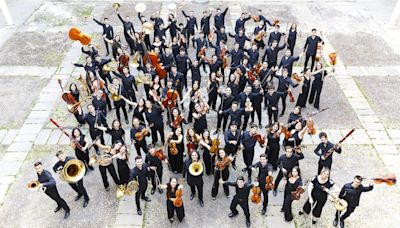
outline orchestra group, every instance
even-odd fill
[[[341,144],[354,130],[350,131],[340,142],[332,143],[325,132],[319,132],[320,142],[313,151],[319,158],[316,175],[307,180],[301,178],[300,160],[304,159],[302,141],[306,134],[316,134],[312,116],[327,110],[320,107],[321,93],[325,77],[333,73],[335,59],[330,54],[332,69],[326,69],[321,53],[324,44],[316,29],[311,30],[302,52],[296,56],[297,26],[292,24],[283,32],[279,20],[269,21],[260,9],[254,13],[242,13],[236,22],[232,32],[225,31],[225,17],[229,8],[204,11],[199,23],[193,12],[181,11],[186,21],[178,22],[174,13],[168,14],[168,21],[164,21],[158,12],[151,13],[150,17],[143,15],[147,6],[140,2],[135,6],[141,26],[135,27],[131,16],[119,14],[120,4],[113,4],[116,14],[109,17],[118,17],[123,26],[123,37],[116,33],[108,18],[93,21],[102,27],[105,56],[100,56],[99,47],[77,28],[72,28],[69,33],[70,39],[81,41],[85,61],[73,65],[83,68],[85,73],[79,77],[79,83],[71,82],[61,95],[69,110],[76,118],[76,128],[67,131],[52,118],[53,123],[70,138],[75,157],[60,151],[55,152],[58,162],[52,167],[77,193],[75,200],[84,199],[83,208],[89,204],[89,198],[83,182],[84,177],[98,167],[106,191],[111,191],[107,171],[118,186],[117,197],[134,194],[138,214],[142,215],[141,200],[151,202],[146,189],[151,185],[150,194],[166,194],[167,218],[173,223],[175,211],[179,222],[186,216],[181,195],[189,193],[191,202],[198,198],[199,207],[206,207],[204,198],[211,194],[212,200],[217,200],[221,185],[227,199],[231,199],[229,218],[238,215],[237,205],[241,207],[246,218],[246,227],[250,226],[249,202],[262,203],[261,214],[266,215],[270,190],[277,197],[279,185],[283,181],[284,194],[281,211],[286,222],[293,219],[292,202],[300,199],[302,192],[308,198],[298,215],[311,214],[312,225],[317,223],[328,197],[332,199],[337,210],[333,222],[334,226],[344,227],[344,222],[359,204],[361,193],[372,190],[374,181],[396,181],[387,177],[368,179],[356,174],[353,180],[339,189],[330,178],[333,153],[342,153]],[[55,180],[44,164],[37,162],[33,165],[39,179],[28,187],[42,190],[58,204],[54,212],[64,209],[66,220],[70,212],[68,205],[58,193]],[[292,88],[299,86],[300,90],[294,110],[290,113],[287,121],[280,118],[286,113],[286,101],[294,102]],[[238,174],[235,181],[231,182],[230,172],[237,172],[236,156],[243,156],[245,177]],[[301,114],[307,103],[316,109],[311,115]],[[304,57],[304,67],[301,72],[295,72],[294,66]],[[266,151],[255,157],[255,149],[258,144]],[[203,175],[214,176],[212,184],[204,181]],[[212,191],[208,194],[203,191],[203,185],[212,185]],[[246,30],[246,24],[256,24],[253,33]],[[132,151],[127,145],[125,134],[129,134],[132,145]],[[81,130],[82,126],[88,126],[89,137],[85,136]],[[162,175],[169,168],[171,176],[167,181]],[[104,134],[110,134],[111,144],[104,141]],[[107,118],[114,110],[117,118],[113,120]],[[262,117],[268,117],[267,125],[262,127]],[[266,127],[266,135],[257,132]],[[233,46],[228,46],[228,39],[233,39]],[[206,85],[206,93],[201,92],[202,85]],[[230,193],[230,186],[235,188],[235,194]],[[212,111],[217,117],[209,117]]]

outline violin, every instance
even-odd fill
[[[121,73],[123,73],[123,69],[124,67],[128,67],[129,61],[129,55],[125,53],[121,55],[118,60],[119,60],[118,72],[119,71]]]
[[[177,189],[175,193],[176,198],[173,201],[173,205],[176,207],[182,207],[183,205],[183,201],[182,199],[183,193],[182,189]]]
[[[172,125],[175,129],[176,128],[181,125],[182,121],[183,121],[183,117],[180,115],[179,115],[172,121]]]
[[[285,139],[289,139],[292,135],[290,131],[289,131],[287,126],[281,126],[281,129],[280,130],[283,135],[284,133]]]
[[[292,200],[299,200],[301,197],[301,193],[302,195],[305,191],[304,187],[300,186],[298,186],[295,191],[291,192],[291,196]]]
[[[296,73],[292,73],[291,78],[291,79],[296,81],[298,84],[302,82],[303,81],[302,77],[301,77]]]
[[[272,24],[272,26],[278,25],[280,22],[278,19],[275,19]]]
[[[247,73],[248,79],[252,82],[253,82],[257,79],[254,75],[252,70],[248,70]]]
[[[164,161],[167,157],[163,152],[163,151],[162,149],[158,149],[157,151],[156,149],[154,156],[158,158],[160,161]]]
[[[261,41],[265,35],[266,32],[263,30],[260,31],[256,34],[254,39],[257,41]]]
[[[232,161],[231,160],[229,157],[224,157],[222,161],[217,161],[216,163],[216,167],[220,170],[222,171],[223,170],[230,165]]]
[[[66,102],[67,106],[67,108],[69,112],[74,114],[78,112],[78,107],[80,106],[80,102],[77,100],[75,98],[71,93],[64,92],[64,90],[62,86],[62,82],[61,79],[57,79],[58,83],[60,86],[63,92],[63,94],[61,96],[62,99]]]
[[[252,202],[257,204],[261,202],[261,197],[260,192],[261,194],[261,188],[258,186],[254,186],[252,189],[252,193],[253,193],[251,197],[251,200]]]
[[[209,149],[210,153],[217,155],[216,154],[218,153],[219,149],[219,148],[221,141],[219,138],[220,137],[216,137],[218,138],[212,139],[212,144],[210,150]]]
[[[317,47],[315,59],[317,62],[320,61],[322,54],[322,49],[323,45],[322,42],[318,42]]]
[[[205,56],[206,48],[207,47],[202,47],[199,52],[197,56],[200,57],[201,57]]]
[[[191,152],[195,150],[195,146],[194,142],[189,142],[185,145],[187,146],[188,153],[191,154]]]
[[[148,136],[149,131],[145,128],[144,128],[139,132],[135,133],[135,139],[138,141],[142,141],[147,134]]]
[[[162,101],[162,105],[167,108],[171,109],[175,107],[176,105],[177,98],[179,97],[179,94],[177,90],[173,89],[169,89],[167,92],[165,99]]]
[[[380,175],[373,178],[363,178],[363,180],[369,179],[374,181],[375,184],[380,184],[384,183],[388,185],[388,186],[392,186],[396,184],[397,180],[396,175],[393,173],[387,173],[389,174]]]
[[[337,62],[336,60],[337,56],[338,55],[334,52],[333,52],[328,55],[330,59],[330,64],[333,66],[335,66]]]
[[[265,190],[269,191],[267,190],[273,190],[274,188],[273,176],[268,175],[266,178],[266,181]]]
[[[260,145],[264,145],[265,143],[266,136],[265,135],[263,136],[260,134],[256,134],[252,136],[257,142],[259,142]]]
[[[260,75],[261,71],[261,69],[262,65],[260,63],[256,63],[258,64],[253,67],[253,72],[254,72],[258,75]]]
[[[172,155],[177,155],[178,154],[178,150],[176,146],[176,143],[169,143],[169,151],[171,154]]]
[[[310,117],[308,121],[307,119],[307,133],[310,135],[314,135],[316,134],[316,130],[314,126],[314,122]]]

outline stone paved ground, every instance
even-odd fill
[[[73,202],[74,193],[64,182],[58,182],[59,190],[73,209],[70,220],[63,222],[61,216],[52,214],[54,206],[43,194],[33,194],[25,189],[26,182],[34,178],[32,163],[40,158],[47,166],[55,162],[54,152],[60,148],[71,151],[65,146],[69,140],[47,122],[49,116],[62,120],[67,113],[59,99],[60,91],[55,79],[62,78],[65,87],[68,80],[72,81],[80,70],[71,66],[71,62],[80,62],[84,60],[80,52],[80,45],[67,40],[66,32],[70,26],[77,26],[92,36],[94,41],[101,45],[100,53],[104,52],[100,29],[91,19],[109,16],[117,34],[122,32],[122,27],[109,2],[75,0],[71,1],[45,1],[37,8],[32,7],[37,1],[24,4],[21,10],[25,15],[17,20],[15,27],[0,28],[7,35],[0,38],[0,77],[2,96],[0,102],[4,107],[1,113],[4,129],[0,130],[0,219],[2,227],[53,227],[55,223],[62,227],[140,227],[161,227],[170,225],[166,218],[165,197],[158,194],[151,196],[153,201],[147,204],[143,217],[136,215],[133,197],[126,197],[118,202],[114,197],[115,187],[107,194],[102,187],[98,171],[90,172],[84,180],[91,198],[88,209],[80,210],[81,202]],[[349,181],[355,173],[370,176],[389,170],[400,175],[399,166],[400,131],[396,121],[397,113],[396,89],[400,49],[395,35],[400,33],[398,29],[382,29],[390,14],[393,1],[389,1],[386,5],[371,0],[346,1],[308,2],[300,0],[292,0],[287,4],[270,1],[235,2],[223,0],[202,4],[186,1],[178,2],[177,17],[179,22],[185,20],[179,10],[195,9],[195,15],[200,18],[203,10],[230,7],[226,19],[227,30],[231,31],[236,18],[244,11],[254,12],[259,6],[269,19],[280,19],[284,31],[288,21],[298,23],[300,31],[295,53],[299,53],[310,30],[315,27],[324,32],[323,37],[325,41],[324,56],[326,62],[328,53],[335,50],[339,55],[335,77],[326,78],[322,95],[321,107],[330,107],[328,111],[314,118],[319,131],[326,131],[331,139],[336,142],[351,128],[357,128],[356,132],[345,142],[343,155],[335,155],[332,178],[340,186]],[[398,187],[377,186],[373,192],[363,195],[361,205],[347,223],[348,227],[392,227],[400,221],[397,217],[399,193]],[[196,201],[189,202],[186,188],[184,197],[187,219],[181,224],[174,223],[172,227],[244,227],[243,213],[234,219],[227,218],[229,203],[221,193],[216,201],[210,200],[211,177],[205,177],[205,209],[200,209]],[[266,218],[261,216],[259,206],[251,204],[253,227],[309,227],[308,217],[295,216],[294,223],[285,223],[280,212],[282,192],[276,197],[270,196],[270,204]],[[312,151],[318,141],[317,137],[307,135],[304,140],[306,159],[302,162],[303,179],[307,179],[315,173],[317,160]],[[168,14],[167,2],[153,1],[147,3],[146,17],[151,11],[160,10],[163,17]],[[139,25],[134,8],[134,1],[127,0],[122,3],[121,14],[131,16],[135,25]],[[333,211],[332,205],[327,204],[318,227],[330,227]],[[216,112],[208,113],[209,129],[215,129]],[[64,126],[71,128],[77,125],[71,115],[67,120],[62,121]],[[305,198],[294,204],[294,213],[298,211]],[[249,21],[246,25],[250,34],[256,24]],[[27,98],[20,92],[34,87]],[[242,172],[231,172],[231,181]],[[307,107],[302,113],[314,112],[313,107]],[[19,85],[17,90],[6,83],[15,83]],[[35,211],[43,211],[43,217],[39,218]],[[394,75],[393,79],[375,76]],[[293,109],[293,103],[288,103],[288,111]],[[13,98],[12,105],[3,105],[8,101]],[[109,123],[115,117],[112,113],[108,118]],[[243,166],[242,159],[239,155],[239,166]],[[164,181],[171,173],[165,172]],[[279,120],[285,122],[287,114]],[[257,148],[257,155],[264,150]],[[267,123],[263,114],[263,126]],[[206,80],[202,84],[204,93]],[[297,98],[297,88],[293,91]],[[17,111],[17,115],[7,115]],[[208,50],[207,55],[211,54],[213,50]]]

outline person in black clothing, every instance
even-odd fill
[[[122,145],[119,150],[119,151],[114,157],[118,158],[117,159],[117,164],[118,174],[120,182],[121,185],[125,185],[126,186],[129,182],[130,173],[129,162],[129,153],[126,145]]]
[[[231,108],[228,109],[224,111],[219,111],[219,114],[226,115],[230,117],[230,126],[233,122],[239,129],[241,125],[241,119],[242,115],[245,115],[246,111],[245,112],[245,108],[240,108],[238,107],[238,103],[239,102],[236,101],[232,102]]]
[[[231,67],[230,75],[240,66],[242,59],[244,55],[242,51],[242,50],[239,49],[239,43],[235,43],[234,45],[234,49],[230,51],[229,52],[229,53],[231,57],[231,64],[230,69]]]
[[[93,75],[96,75],[96,67],[97,67],[95,63],[94,63],[92,58],[91,56],[87,56],[85,60],[85,63],[84,64],[76,63],[72,64],[76,67],[81,67],[85,69],[83,70],[85,70],[87,74],[92,71]]]
[[[241,134],[240,130],[238,130],[238,126],[236,122],[234,121],[230,123],[230,127],[225,132],[224,139],[225,143],[225,147],[224,150],[228,156],[235,156],[237,152],[239,144],[239,142]],[[232,163],[232,167],[236,170],[236,168],[235,159]]]
[[[75,152],[75,156],[81,161],[85,164],[86,167],[92,170],[95,169],[90,165],[89,164],[89,150],[88,145],[89,147],[89,142],[85,136],[85,134],[84,136],[79,128],[74,128],[73,130],[72,128],[71,134],[72,138],[71,143],[72,148],[74,148]],[[77,146],[76,145],[73,141],[75,141],[79,143],[82,147],[81,149]]]
[[[287,40],[286,40],[288,47],[288,48],[291,52],[291,55],[293,55],[296,42],[297,36],[297,25],[294,23],[293,23],[290,28],[288,32]]]
[[[214,25],[216,29],[216,30],[220,30],[222,28],[220,27],[225,27],[225,16],[228,10],[228,6],[222,13],[220,8],[217,8],[216,10],[216,14],[214,16]],[[217,44],[219,43],[218,41]]]
[[[98,137],[100,138],[102,144],[106,144],[105,143],[103,135],[103,132],[95,127],[96,125],[100,126],[101,125],[104,127],[108,128],[108,123],[107,125],[106,119],[102,112],[96,111],[93,105],[91,104],[87,105],[88,113],[84,115],[83,114],[81,110],[79,110],[79,114],[78,119],[81,124],[87,123],[89,126],[89,131],[91,139],[94,140]],[[98,146],[94,145],[97,154],[99,154]]]
[[[215,32],[217,36],[216,42],[215,45],[220,47],[222,50],[222,47],[224,45],[220,45],[223,44],[225,45],[228,41],[228,35],[225,31],[225,27],[223,26],[221,27],[220,28],[220,29],[215,31]],[[222,42],[224,43],[221,43]]]
[[[137,91],[137,87],[135,79],[135,77],[129,73],[129,69],[126,67],[124,67],[123,70],[123,74],[121,74],[115,71],[113,71],[113,74],[117,76],[119,78],[121,78],[123,87],[124,88],[126,92],[126,96],[123,96],[133,102],[137,102],[136,96],[135,93]],[[132,108],[132,105],[129,105],[129,109],[131,112]]]
[[[280,148],[280,133],[281,135],[280,129],[279,122],[275,122],[267,128],[267,144],[265,154],[268,156],[270,163],[273,167],[273,171],[276,171],[278,166],[277,161],[279,156]]]
[[[171,71],[169,72],[168,77],[167,83],[170,81],[172,81],[172,89],[176,89],[177,92],[178,90],[179,96],[181,99],[182,97],[182,91],[183,87],[182,82],[184,82],[184,75],[181,73],[177,71],[177,69],[176,65],[172,65],[171,67]],[[169,89],[165,90],[167,92],[168,90]],[[182,105],[183,107],[183,104]]]
[[[244,50],[244,46],[246,42],[247,41],[251,41],[251,39],[245,35],[244,30],[245,29],[239,29],[239,32],[234,35],[233,36],[230,32],[229,35],[229,36],[234,38],[236,43],[240,44],[239,45],[239,49],[243,51]]]
[[[83,196],[84,198],[84,202],[83,207],[87,207],[89,201],[89,197],[85,188],[83,184],[83,178],[81,179],[75,183],[68,183],[74,191],[78,194],[75,198],[74,200],[77,201]],[[56,173],[60,173],[63,169],[65,165],[68,161],[73,160],[74,158],[70,156],[66,156],[66,155],[63,151],[59,151],[56,153],[56,157],[57,157],[59,161],[53,166],[53,171]]]
[[[363,179],[361,176],[357,175],[354,178],[353,182],[345,184],[342,188],[340,192],[339,197],[341,199],[345,199],[348,204],[348,208],[347,206],[346,211],[342,216],[340,211],[336,211],[335,216],[333,223],[334,228],[338,225],[338,221],[339,221],[340,227],[344,228],[344,220],[350,216],[354,211],[357,206],[359,206],[359,204],[361,193],[366,192],[373,190],[373,181],[370,181],[368,187],[363,186],[362,183]]]
[[[249,60],[248,60],[251,67],[253,67],[257,66],[258,63],[259,65],[259,58],[260,54],[258,49],[259,47],[255,42],[250,49],[245,49],[244,52],[247,56]]]
[[[285,35],[285,33],[281,33],[279,30],[280,28],[280,24],[279,26],[278,24],[274,26],[274,31],[270,33],[270,35],[268,41],[268,46],[272,46],[271,45],[273,41],[277,41],[278,45],[280,43],[281,37]]]
[[[171,39],[176,38],[177,38],[178,30],[177,21],[174,14],[172,13],[171,12],[168,16],[168,21],[169,23],[168,28],[170,32]]]
[[[62,207],[63,208],[65,212],[64,219],[68,218],[70,214],[70,209],[66,202],[65,201],[59,194],[56,186],[56,182],[49,171],[43,169],[42,164],[41,162],[37,162],[33,164],[38,177],[38,180],[42,186],[41,188],[43,189],[46,195],[47,195],[57,203],[57,207],[54,211],[55,213],[59,211]]]
[[[306,71],[302,77],[301,76],[302,81],[298,84],[301,85],[301,86],[297,100],[296,105],[296,106],[300,106],[301,108],[305,108],[307,103],[309,93],[310,89],[311,75],[311,71],[308,69],[306,69]]]
[[[289,114],[288,120],[287,122],[290,126],[288,128],[289,132],[290,131],[296,128],[295,127],[296,123],[301,122],[303,123],[302,119],[303,119],[301,112],[301,107],[299,106],[295,106],[294,111]],[[305,125],[305,122],[304,123]]]
[[[117,118],[121,123],[120,110],[121,108],[124,115],[126,125],[127,124],[129,124],[129,121],[126,108],[126,102],[122,97],[126,98],[127,97],[127,93],[124,85],[121,85],[119,80],[118,78],[114,78],[112,82],[113,83],[108,86],[108,89],[111,95],[111,100],[112,98],[115,109]]]
[[[192,87],[197,81],[197,84],[200,84],[201,82],[201,76],[200,69],[200,65],[202,65],[204,61],[202,58],[200,61],[194,60],[192,63],[191,61],[189,66],[191,71]]]
[[[241,148],[243,148],[243,159],[246,166],[246,167],[242,169],[242,173],[243,172],[247,171],[248,175],[248,182],[251,182],[251,178],[252,172],[251,166],[253,163],[254,153],[254,149],[256,145],[257,141],[254,137],[257,133],[257,125],[253,124],[252,124],[250,128],[250,131],[243,131],[243,133],[240,138]],[[265,146],[260,144],[262,148],[263,146]]]
[[[284,217],[286,221],[292,221],[293,219],[292,208],[292,204],[293,200],[291,194],[293,192],[297,190],[297,188],[303,185],[302,181],[301,176],[300,168],[298,166],[294,166],[289,176],[289,177],[286,182],[284,194],[284,198],[283,205],[281,211],[284,212]]]
[[[125,39],[128,44],[130,48],[131,54],[132,56],[134,53],[134,40],[131,38],[134,36],[135,30],[133,24],[130,20],[130,17],[127,15],[125,18],[125,20],[123,19],[122,18],[118,10],[119,9],[116,9],[117,15],[121,22],[122,22],[124,30],[124,35]]]
[[[97,94],[92,96],[92,104],[96,110],[97,110],[103,114],[105,116],[107,116],[107,103],[105,98],[104,97],[104,91],[102,90],[98,90]],[[111,108],[110,106],[109,108]]]
[[[260,84],[260,82],[259,80],[255,80],[251,87],[252,87],[252,91],[251,92],[252,96],[251,97],[251,102],[254,110],[255,111],[251,112],[251,122],[252,124],[255,120],[255,113],[257,113],[258,121],[258,125],[261,130],[262,126],[262,102],[264,95],[264,91]]]
[[[288,70],[285,68],[283,68],[282,71],[282,75],[280,75],[274,74],[274,77],[278,78],[279,82],[277,91],[282,101],[282,111],[280,115],[281,118],[283,116],[286,109],[286,99],[291,85],[294,88],[298,86],[300,84],[295,83],[288,75]]]
[[[210,40],[208,40],[208,36],[210,33],[210,18],[212,14],[213,13],[209,13],[206,11],[203,12],[203,17],[201,19],[201,30],[208,41],[210,42]]]
[[[318,43],[322,43],[323,45],[323,39],[322,41],[321,37],[317,36],[317,31],[316,29],[312,29],[311,34],[306,40],[304,47],[304,52],[306,52],[306,56],[304,66],[304,72],[308,66],[308,62],[311,57],[311,68],[313,71],[314,67],[315,59],[316,56]]]
[[[209,79],[207,87],[208,95],[208,106],[215,111],[216,111],[216,106],[218,95],[219,82],[222,81],[222,78],[217,78],[216,73],[212,72],[210,76],[210,81]]]
[[[144,195],[147,189],[148,185],[148,178],[150,174],[150,170],[156,170],[156,167],[151,167],[151,168],[145,163],[143,163],[143,160],[141,156],[136,156],[135,159],[135,166],[131,171],[129,182],[133,181],[133,180],[137,181],[139,186],[138,190],[135,194],[135,199],[137,210],[138,215],[142,215],[142,213],[140,205],[140,198],[146,201],[146,202],[150,202],[152,200]]]
[[[200,158],[198,153],[197,151],[193,151],[190,156],[190,158],[186,159],[183,165],[182,172],[182,177],[187,179],[187,182],[190,187],[191,191],[190,200],[193,200],[196,192],[196,187],[198,192],[199,203],[201,207],[204,207],[203,194],[203,180],[202,175],[203,177],[203,171],[200,175],[195,176],[190,173],[190,165],[194,162],[199,162]]]
[[[182,77],[185,89],[187,90],[187,79],[188,65],[190,62],[190,60],[184,48],[180,48],[179,51],[179,55],[175,56],[175,59],[177,71],[181,73],[183,77]]]
[[[250,18],[251,20],[251,18],[250,14],[246,13],[241,13],[240,18],[237,19],[235,23],[235,30],[234,30],[236,34],[238,34],[240,29],[245,30],[245,22],[249,20]]]
[[[258,169],[258,177],[257,177],[261,191],[263,195],[263,206],[261,214],[265,216],[267,208],[268,202],[268,196],[269,190],[266,190],[265,186],[266,184],[266,177],[268,176],[272,176],[272,174],[273,166],[269,163],[268,162],[268,156],[265,154],[260,154],[259,161],[251,166],[254,170]]]
[[[233,156],[227,156],[224,150],[223,151],[222,149],[218,151],[218,154],[215,159],[215,170],[214,181],[211,194],[212,196],[212,200],[215,200],[218,193],[220,183],[219,182],[220,178],[221,179],[226,182],[229,178],[229,167],[231,163],[234,159]],[[224,192],[227,198],[229,198],[229,188],[227,185],[223,185]]]
[[[274,40],[269,48],[266,49],[264,55],[261,60],[262,62],[267,61],[268,64],[268,67],[273,67],[277,66],[277,60],[279,52],[280,51],[285,48],[286,44],[285,44],[282,46],[278,46],[278,42],[275,40]],[[266,59],[267,56],[267,60]]]
[[[279,64],[278,68],[286,68],[288,71],[288,75],[292,75],[292,71],[293,65],[294,62],[299,60],[299,59],[303,54],[304,53],[300,53],[299,56],[295,57],[293,55],[289,49],[285,51],[285,56],[283,56]]]
[[[152,140],[152,144],[156,144],[158,141],[157,131],[160,135],[162,144],[166,143],[165,142],[164,123],[162,114],[163,110],[162,105],[161,107],[155,104],[153,105],[151,101],[147,100],[145,104],[146,105],[146,109],[145,114],[148,125],[150,127],[151,131]]]
[[[107,87],[108,83],[111,83],[112,81],[112,79],[109,71],[105,70],[103,70],[103,67],[107,64],[111,62],[111,59],[103,58],[101,58],[101,56],[97,54],[94,59],[94,63],[98,70],[100,77],[104,82],[104,83]]]
[[[99,166],[99,171],[100,171],[104,187],[106,191],[110,191],[110,189],[107,174],[107,169],[110,174],[115,184],[118,185],[120,184],[120,181],[116,173],[114,165],[111,159],[111,161],[112,162],[107,162],[108,158],[107,157],[113,158],[119,151],[120,149],[123,145],[121,141],[116,141],[116,143],[111,146],[106,146],[100,143],[96,142],[95,144],[103,150],[103,154],[100,158]]]
[[[204,61],[200,61],[200,60],[202,57],[200,54],[201,50],[205,48],[208,48],[208,42],[206,38],[205,39],[205,34],[203,32],[199,32],[199,38],[194,39],[194,36],[192,39],[193,42],[195,47],[196,47],[196,57],[200,64],[198,65],[203,65],[203,71],[205,71],[205,66]],[[205,52],[204,55],[205,57]]]
[[[231,213],[227,216],[232,217],[238,215],[237,206],[238,204],[243,209],[246,219],[246,227],[250,227],[251,223],[250,222],[250,215],[248,201],[250,191],[254,186],[258,186],[260,184],[257,182],[252,183],[254,184],[245,183],[244,179],[245,178],[241,176],[239,177],[238,177],[236,182],[226,182],[220,179],[220,183],[222,183],[227,186],[234,186],[236,189],[236,193],[232,200],[230,207]]]
[[[172,224],[174,220],[174,213],[175,211],[179,221],[180,222],[182,222],[183,218],[185,217],[184,206],[176,207],[173,203],[176,197],[176,194],[177,190],[183,190],[183,185],[178,184],[177,178],[175,177],[171,177],[168,184],[164,185],[160,184],[160,188],[165,189],[166,189],[167,214],[169,219]]]
[[[124,145],[125,139],[125,131],[122,127],[120,122],[118,119],[114,119],[112,123],[111,128],[101,127],[102,126],[97,126],[95,127],[111,135],[111,144],[115,144],[117,141],[121,141]]]
[[[232,104],[235,99],[232,95],[232,91],[230,87],[226,87],[225,89],[225,93],[221,93],[220,89],[217,90],[221,98],[221,103],[218,109],[217,126],[217,130],[213,133],[216,134],[220,131],[222,124],[222,128],[224,132],[226,129],[228,119],[228,115],[223,112],[227,110],[232,106]],[[219,113],[219,111],[222,111],[222,113]]]
[[[184,153],[185,153],[184,142],[184,138],[182,133],[182,129],[179,125],[175,130],[175,131],[169,133],[167,140],[168,146],[168,160],[170,165],[171,171],[175,174],[180,173],[182,172]],[[175,144],[176,149],[175,151],[173,146]]]
[[[104,23],[99,22],[99,21],[94,18],[92,19],[103,28],[103,32],[102,34],[104,39],[104,41],[107,53],[107,57],[110,53],[109,50],[109,46],[107,41],[106,40],[106,39],[111,40],[114,38],[114,33],[113,28],[109,23],[109,19],[105,17],[103,20]]]
[[[272,86],[268,88],[268,93],[265,93],[265,106],[267,107],[268,117],[268,126],[271,126],[273,122],[276,122],[278,121],[278,104],[280,96],[277,91],[276,92],[273,86]],[[272,120],[273,117],[273,121]]]
[[[314,102],[314,107],[319,110],[320,98],[320,97],[322,90],[324,80],[328,73],[324,68],[323,68],[321,63],[317,63],[316,65],[316,69],[315,71],[311,73],[314,78],[314,81],[313,79],[311,90],[308,102],[310,103],[308,104],[313,104]],[[333,68],[332,71],[333,73]]]
[[[175,65],[175,57],[173,55],[172,49],[168,47],[168,48],[165,49],[165,53],[162,54],[160,60],[160,61],[163,65],[164,68],[168,73],[171,69],[172,65]]]
[[[149,134],[148,130],[142,125],[141,126],[138,118],[133,118],[132,127],[130,132],[130,136],[132,144],[134,144],[136,151],[138,156],[141,156],[141,150],[139,149],[142,149],[146,155],[148,153],[147,148],[146,140],[145,138],[150,135]],[[140,136],[141,137],[137,137],[136,134],[139,134]],[[146,134],[142,135],[144,134],[142,133],[148,133]]]
[[[264,41],[264,37],[266,32],[266,26],[264,21],[262,20],[261,19],[258,23],[258,26],[255,27],[253,33],[253,45],[256,45],[256,48],[257,52],[260,48],[263,49],[264,49],[265,45]]]
[[[327,168],[331,169],[332,164],[333,160],[332,159],[333,153],[329,154],[328,156],[328,151],[332,149],[334,153],[335,152],[336,152],[340,154],[342,152],[340,144],[335,144],[335,145],[331,142],[328,141],[327,134],[324,132],[320,132],[319,135],[321,142],[316,148],[314,151],[315,154],[320,157],[318,164],[318,173],[320,173],[323,167],[327,167]]]
[[[204,111],[203,105],[207,105],[206,104],[196,103],[194,107],[195,112],[192,115],[194,119],[194,129],[197,134],[202,134],[207,128],[207,112]]]
[[[151,194],[153,195],[155,192],[156,188],[158,188],[159,193],[162,194],[163,190],[157,186],[157,183],[161,184],[162,182],[163,168],[162,163],[162,159],[159,158],[155,155],[156,149],[153,144],[149,144],[151,145],[148,145],[147,149],[149,153],[146,154],[145,163],[151,168],[150,171],[150,177],[152,185]],[[167,163],[168,163],[168,160],[163,160]],[[155,171],[152,167],[156,167]]]
[[[280,156],[277,161],[277,165],[280,169],[278,175],[275,180],[273,194],[275,197],[277,194],[277,189],[279,185],[279,184],[283,177],[287,180],[288,177],[290,173],[294,166],[298,165],[298,161],[304,158],[304,156],[302,153],[298,154],[294,154],[293,151],[293,147],[287,146],[285,148],[285,154]]]
[[[93,61],[94,58],[95,60],[95,56],[98,55],[98,50],[94,47],[93,43],[90,43],[86,46],[82,46],[81,50],[82,52],[83,53],[91,57]]]
[[[190,37],[195,35],[195,26],[197,31],[198,29],[197,20],[195,16],[194,18],[194,12],[192,11],[189,12],[189,15],[187,15],[182,9],[182,12],[185,17],[187,21],[187,25],[186,26],[187,32],[186,36],[187,40],[191,40]],[[194,48],[194,44],[193,42],[193,46]]]

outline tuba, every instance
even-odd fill
[[[203,167],[201,163],[199,162],[192,162],[190,166],[189,167],[189,173],[194,176],[199,176],[203,171]]]
[[[60,173],[60,175],[61,179],[69,183],[75,183],[82,179],[85,174],[86,170],[86,168],[83,162],[77,159],[72,159],[66,163]]]
[[[37,191],[44,185],[42,184],[37,180],[33,180],[31,181],[27,184],[27,186],[28,190],[33,191]]]

